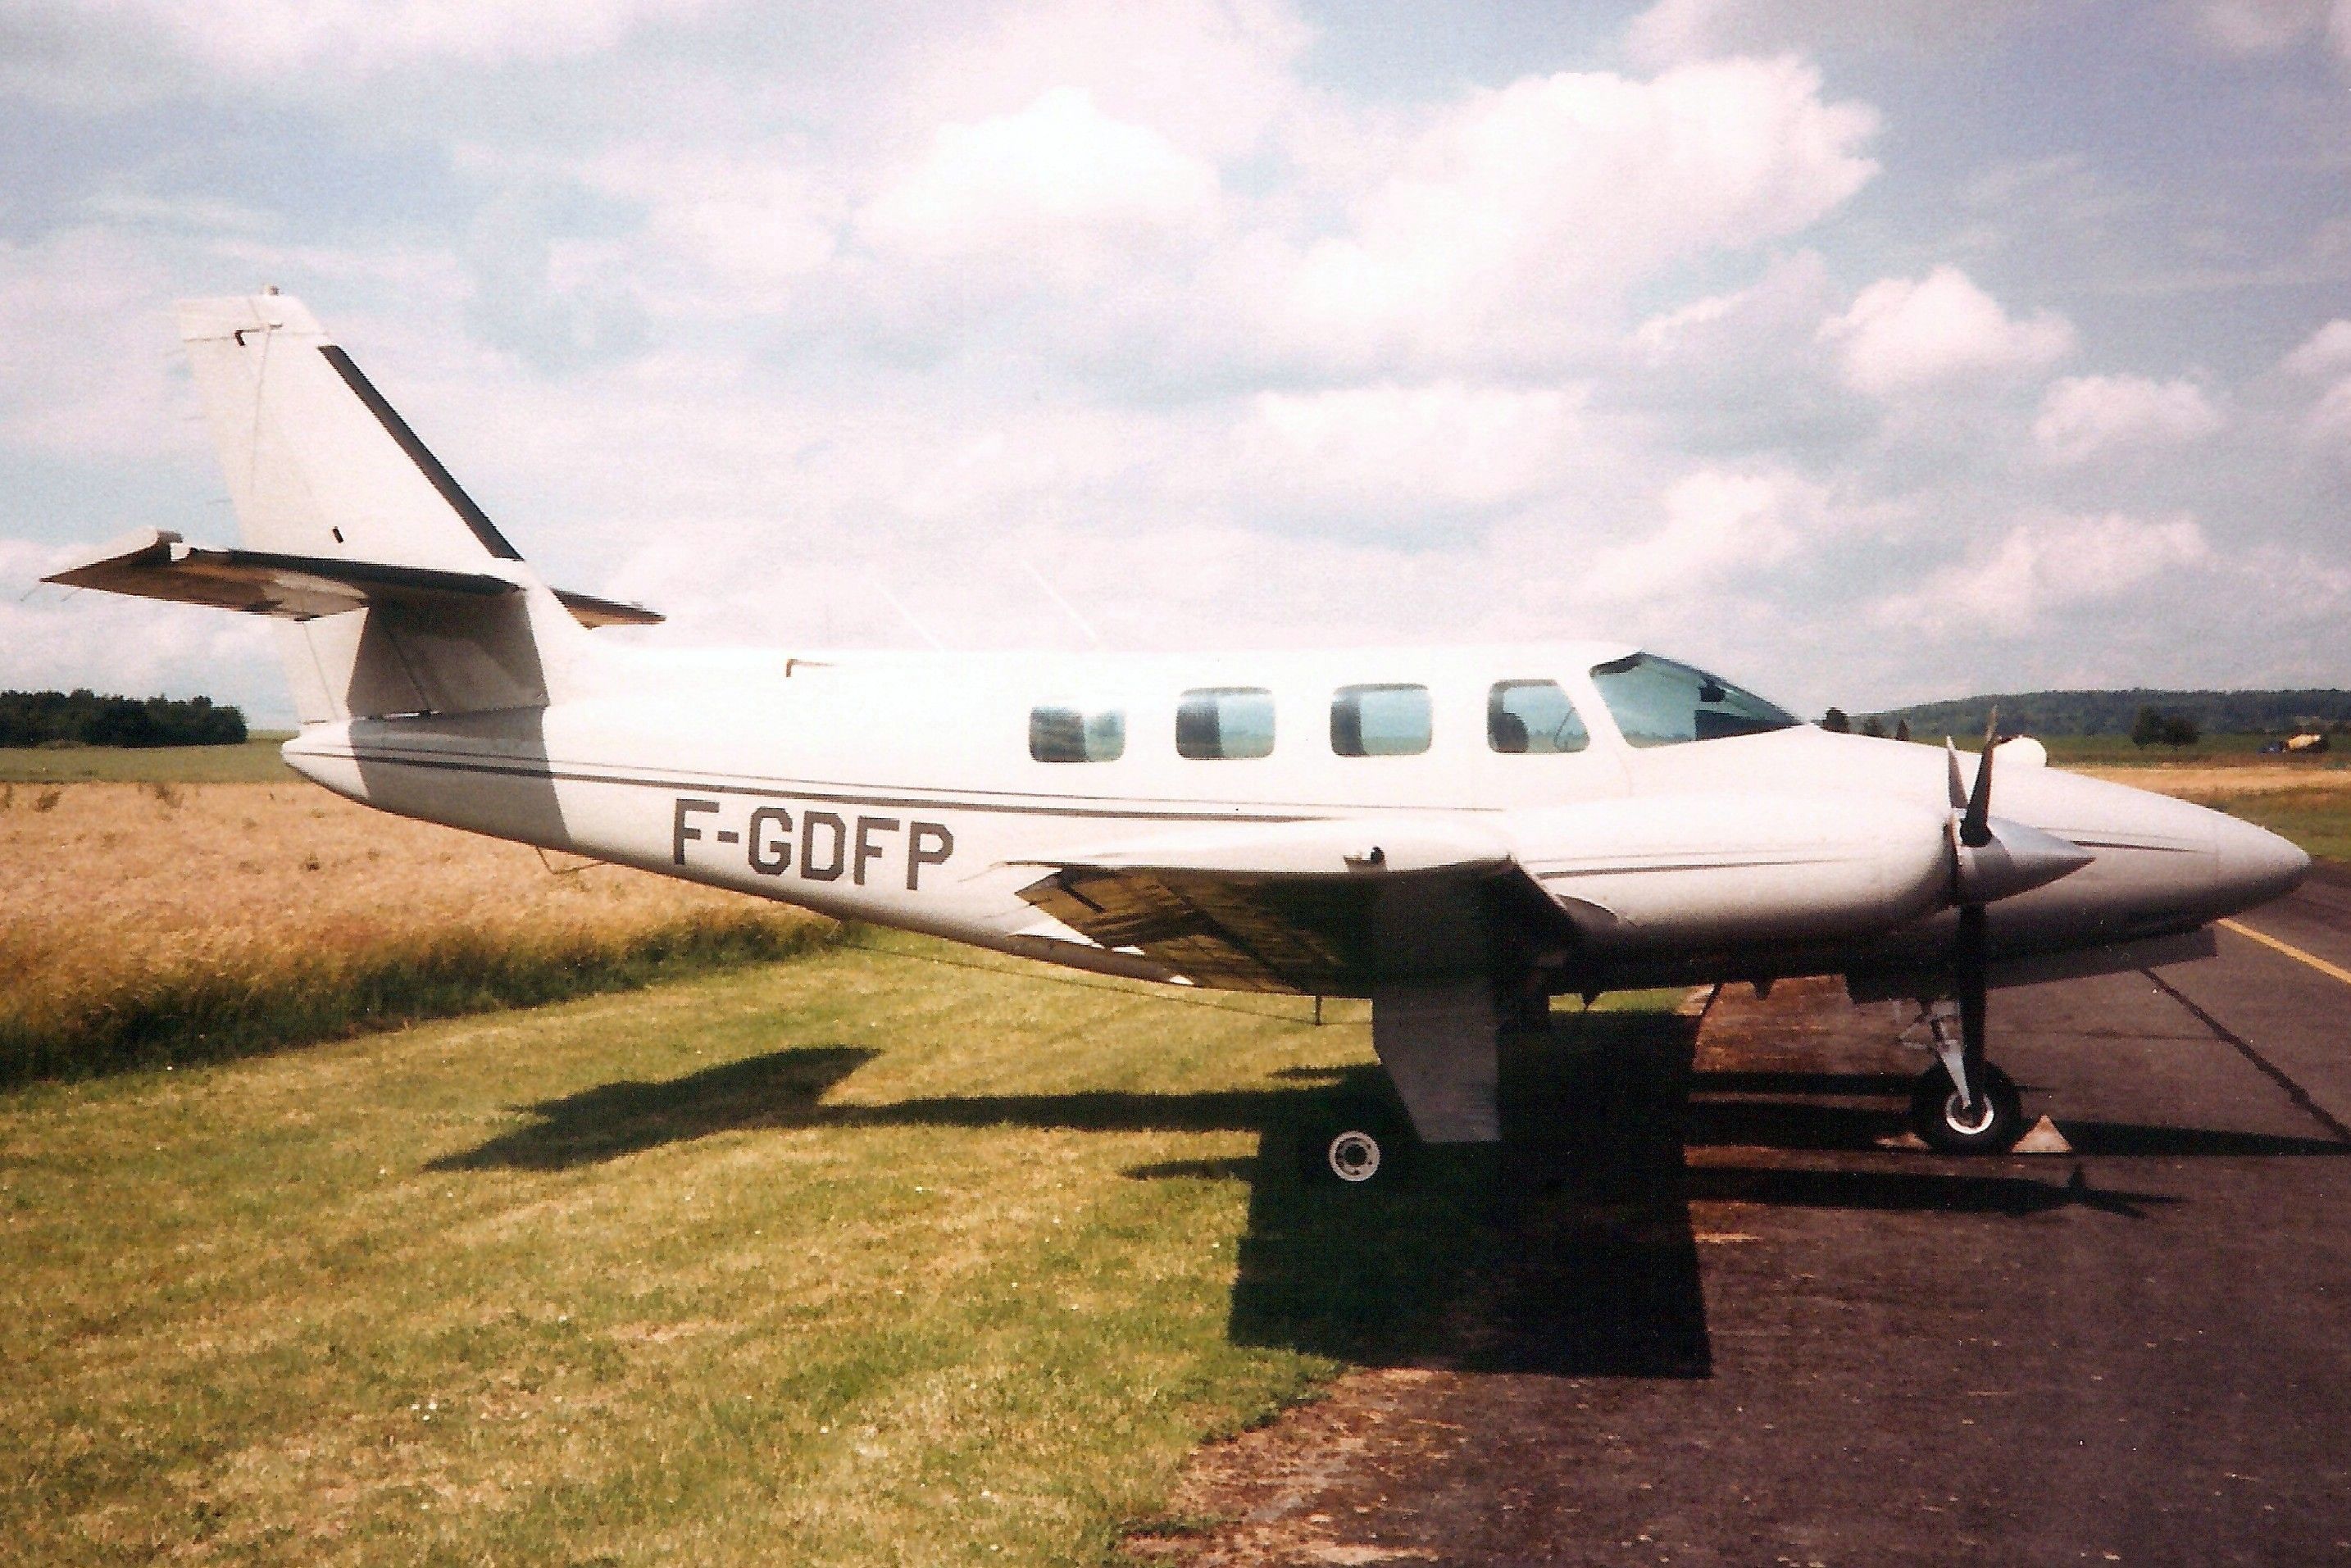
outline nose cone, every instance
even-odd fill
[[[2284,895],[2300,883],[2311,864],[2308,854],[2275,833],[2233,818],[2222,817],[2216,830],[2216,880],[2233,910],[2248,909]]]

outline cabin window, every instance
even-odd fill
[[[1031,758],[1041,762],[1068,763],[1115,761],[1123,752],[1124,714],[1117,709],[1087,709],[1072,706],[1039,706],[1030,712],[1029,742]]]
[[[1274,743],[1274,706],[1271,692],[1259,688],[1201,688],[1184,693],[1176,715],[1176,748],[1183,758],[1197,759],[1259,758],[1271,753]]]
[[[1583,751],[1590,740],[1583,721],[1564,690],[1557,682],[1547,680],[1513,680],[1495,683],[1489,691],[1488,727],[1489,746],[1495,752],[1515,754],[1558,754]]]
[[[1342,757],[1373,757],[1414,755],[1428,751],[1431,742],[1431,706],[1426,686],[1388,684],[1345,686],[1334,693],[1331,709],[1331,739],[1333,751]]]
[[[1700,670],[1646,653],[1593,667],[1592,677],[1625,741],[1635,747],[1651,747],[1766,732],[1797,726],[1801,721],[1775,706]]]

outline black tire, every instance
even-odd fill
[[[1336,1105],[1303,1128],[1299,1152],[1301,1173],[1313,1185],[1346,1190],[1385,1189],[1394,1186],[1411,1159],[1412,1135],[1400,1118],[1374,1102]]]
[[[1917,1135],[1934,1149],[1949,1154],[2005,1154],[2017,1143],[2024,1129],[2021,1094],[2011,1079],[1998,1066],[1986,1064],[1980,1102],[1972,1118],[1966,1113],[1949,1072],[1938,1062],[1919,1077],[1911,1102],[1911,1126]]]

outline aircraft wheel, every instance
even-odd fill
[[[2019,1139],[2024,1128],[2021,1094],[2011,1079],[1999,1066],[1987,1064],[1981,1095],[1972,1113],[1963,1104],[1951,1077],[1939,1061],[1921,1075],[1912,1098],[1911,1125],[1919,1137],[1939,1152],[1957,1154],[2006,1153]]]
[[[1307,1128],[1300,1151],[1304,1175],[1318,1185],[1354,1189],[1392,1187],[1410,1156],[1411,1133],[1385,1108],[1366,1103],[1337,1106]]]

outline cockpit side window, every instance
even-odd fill
[[[1767,732],[1797,726],[1802,721],[1763,699],[1692,667],[1645,653],[1593,667],[1592,675],[1603,699],[1629,746],[1645,748]]]
[[[1588,732],[1566,693],[1556,681],[1546,680],[1512,680],[1495,683],[1489,691],[1488,727],[1489,747],[1496,752],[1513,754],[1557,754],[1583,751],[1588,744]]]
[[[1029,742],[1031,758],[1040,762],[1071,763],[1112,761],[1123,755],[1124,740],[1124,714],[1117,709],[1040,705],[1030,711]]]

